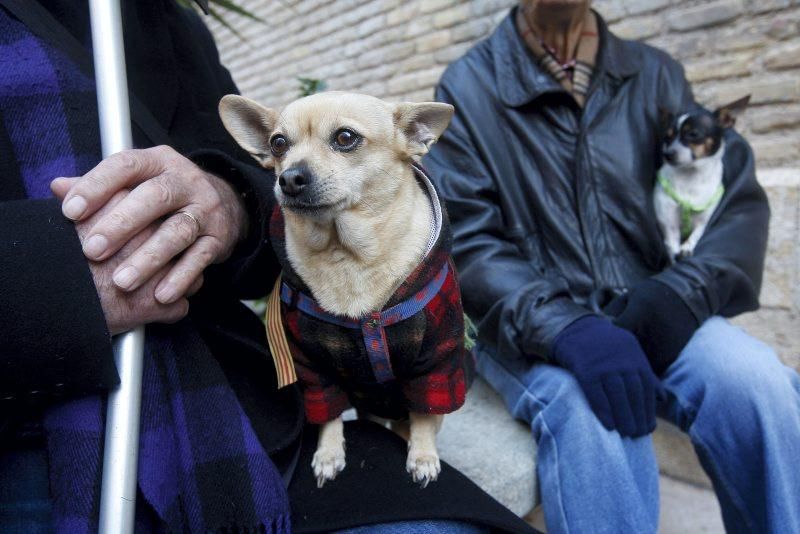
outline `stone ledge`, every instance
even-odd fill
[[[798,277],[800,273],[800,241],[798,237],[800,230],[800,168],[777,168],[767,169],[759,168],[757,172],[758,180],[767,192],[772,212],[763,286],[760,297],[761,305],[766,309],[780,309],[796,313],[800,308],[800,291],[798,291]]]
[[[442,429],[438,437],[438,446],[441,458],[463,473],[488,493],[519,516],[527,515],[538,501],[535,464],[536,448],[528,427],[512,418],[498,394],[481,378],[477,377],[468,394],[466,403],[460,410],[445,417]]]
[[[675,426],[659,418],[657,428],[653,435],[653,441],[659,465],[660,472],[676,479],[704,488],[711,488],[710,480],[703,470],[688,436]]]
[[[800,168],[790,167],[780,167],[776,168],[761,168],[757,169],[757,174],[759,182],[764,188],[781,187],[800,187]]]
[[[761,340],[770,346],[777,352],[783,363],[800,372],[800,326],[800,313],[779,309],[763,308],[756,312],[744,314],[735,318],[730,322],[741,327],[751,335]]]

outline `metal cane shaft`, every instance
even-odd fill
[[[99,533],[104,534],[125,534],[133,532],[135,514],[144,337],[144,326],[117,337],[114,346],[115,360],[121,384],[109,393],[107,412],[99,523]],[[133,146],[131,128],[120,5],[120,0],[89,0],[102,153],[104,158]]]
[[[121,335],[116,340],[114,346],[115,360],[120,377],[120,386],[109,393],[107,410],[104,455],[99,521],[99,534],[133,534],[136,502],[139,437],[144,337],[144,327],[139,327],[134,330]]]

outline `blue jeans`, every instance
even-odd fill
[[[334,534],[480,534],[489,532],[489,529],[463,522],[442,520],[420,520],[416,521],[402,521],[390,523],[384,523],[360,527],[338,531]]]
[[[718,316],[705,321],[662,379],[669,399],[659,407],[659,415],[671,421],[689,435],[703,467],[713,481],[727,532],[800,533],[800,376],[781,363],[771,348]],[[624,532],[648,533],[657,531],[659,511],[658,470],[651,437],[623,438],[615,431],[609,432],[596,419],[572,374],[552,365],[501,360],[482,347],[478,354],[478,371],[501,394],[513,416],[530,423],[538,446],[537,469],[546,524],[549,533]]]

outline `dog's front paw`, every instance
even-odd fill
[[[681,244],[681,246],[676,256],[676,260],[678,260],[691,257],[693,254],[694,245],[687,243]]]
[[[408,472],[412,475],[414,482],[419,483],[424,488],[432,481],[436,481],[441,470],[441,466],[438,454],[434,451],[425,450],[421,447],[416,447],[412,446],[409,450],[406,467]]]
[[[312,466],[317,482],[318,488],[322,488],[326,482],[334,479],[338,473],[342,471],[345,467],[345,452],[343,447],[331,447],[329,448],[320,448],[315,453],[312,460]]]

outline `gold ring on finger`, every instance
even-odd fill
[[[198,234],[201,229],[201,226],[199,220],[193,215],[189,212],[185,210],[181,210],[176,213],[184,215],[194,222]]]

